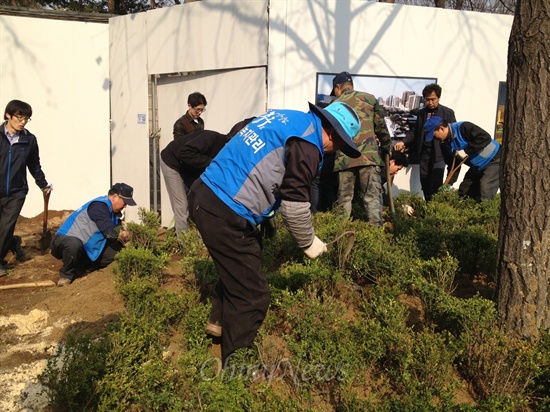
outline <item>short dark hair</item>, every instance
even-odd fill
[[[194,92],[194,93],[189,94],[187,103],[193,107],[195,107],[201,104],[205,105],[206,106],[207,105],[207,101],[204,95],[199,92]]]
[[[19,115],[30,118],[32,115],[32,107],[28,103],[18,100],[11,100],[7,105],[5,109],[4,116],[4,120],[7,120],[7,114],[11,115],[9,116]]]
[[[427,97],[429,95],[433,92],[435,93],[438,98],[440,98],[441,97],[442,89],[439,85],[435,83],[432,83],[425,86],[422,92],[423,97]]]
[[[392,149],[391,154],[391,159],[395,161],[394,162],[397,166],[402,165],[403,167],[407,167],[408,165],[408,156],[404,153],[403,152]]]

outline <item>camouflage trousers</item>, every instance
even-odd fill
[[[382,195],[381,168],[378,166],[364,166],[338,172],[339,177],[338,200],[338,206],[344,216],[351,216],[352,204],[355,191],[355,180],[359,179],[360,191],[363,201],[363,205],[367,214],[370,223],[378,227],[382,225]]]

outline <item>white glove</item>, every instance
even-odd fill
[[[457,152],[456,150],[456,155],[459,159],[460,160],[464,159],[464,158],[468,157],[468,156],[464,150],[458,150]]]
[[[46,187],[41,190],[46,194],[50,193],[53,189],[53,185],[51,183],[46,186]]]
[[[402,209],[405,214],[409,216],[413,216],[414,214],[414,210],[410,205],[404,204],[403,206],[402,204]]]
[[[326,243],[322,242],[317,236],[315,236],[313,242],[310,247],[309,247],[303,251],[309,258],[314,259],[321,255],[323,253],[327,251],[327,247]]]

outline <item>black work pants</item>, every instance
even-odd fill
[[[97,260],[93,262],[88,257],[81,240],[75,237],[56,234],[52,240],[51,247],[51,253],[54,257],[63,261],[63,265],[60,271],[60,277],[73,280],[79,276],[79,272],[88,269],[95,269],[104,268],[114,261],[115,255],[122,249],[123,245],[116,240],[108,240],[106,246]]]
[[[499,151],[487,166],[481,170],[471,166],[459,187],[458,195],[470,197],[478,201],[489,200],[493,199],[498,191],[499,187],[501,149]]]
[[[210,321],[221,321],[222,329],[222,360],[224,367],[230,355],[237,349],[251,346],[259,328],[266,316],[270,300],[269,287],[265,276],[261,270],[261,240],[259,230],[251,223],[234,212],[213,193],[199,178],[192,186],[189,196],[190,213],[212,258],[219,276],[219,281],[212,298],[212,310]]]
[[[453,156],[445,152],[444,148],[441,147],[437,148],[433,147],[424,147],[421,153],[419,162],[421,187],[426,201],[430,201],[435,194],[444,183],[445,168],[447,165],[447,174],[451,172],[453,165]],[[451,178],[448,184],[452,185],[457,181],[460,171],[458,167],[454,174]],[[439,142],[435,141],[433,145],[441,145]],[[458,166],[459,161],[455,160],[455,166]]]
[[[20,214],[20,212],[24,204],[26,196],[24,195],[15,195],[17,196],[1,197],[0,198],[0,260],[4,258],[11,247],[13,235],[17,220]]]
[[[437,160],[434,151],[433,147],[426,147],[421,151],[419,164],[420,170],[420,177],[421,187],[426,201],[430,201],[434,195],[439,189],[442,186],[445,168],[445,163],[443,159]]]

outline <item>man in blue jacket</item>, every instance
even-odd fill
[[[484,130],[475,124],[466,121],[462,122],[450,123],[439,117],[432,117],[425,123],[426,141],[436,140],[451,149],[452,153],[464,154],[468,156],[465,163],[469,169],[459,187],[458,195],[470,197],[479,201],[493,199],[497,192],[499,187],[500,160],[501,156],[500,144],[496,141]]]
[[[56,285],[61,286],[69,285],[78,275],[78,271],[88,268],[100,268],[105,267],[114,261],[115,255],[121,250],[124,243],[129,240],[130,234],[127,230],[121,230],[121,212],[128,205],[133,206],[137,205],[133,199],[133,188],[125,183],[117,183],[112,186],[107,195],[96,198],[88,202],[71,214],[55,234],[51,246],[51,253],[55,258],[63,260],[63,265],[60,271],[60,278]]]
[[[291,110],[271,110],[253,120],[227,143],[197,181],[192,185],[189,197],[190,213],[214,262],[220,279],[213,294],[211,314],[206,333],[222,337],[222,361],[224,368],[235,350],[251,346],[258,330],[266,315],[270,299],[268,283],[261,269],[261,236],[257,226],[268,221],[280,209],[284,223],[297,244],[309,258],[316,258],[327,250],[327,245],[315,235],[311,220],[310,203],[311,183],[323,164],[323,154],[341,150],[353,159],[361,155],[353,141],[360,128],[360,121],[355,111],[345,103],[339,102],[322,109],[312,104],[308,113]]]
[[[37,185],[42,191],[47,192],[51,190],[51,186],[47,182],[40,163],[38,143],[36,137],[24,127],[31,121],[32,109],[28,103],[18,100],[12,100],[7,104],[4,114],[4,124],[0,126],[0,260],[3,260],[12,245],[14,231],[17,219],[23,206],[28,192],[27,168],[33,177]],[[0,262],[0,276],[7,275]]]

